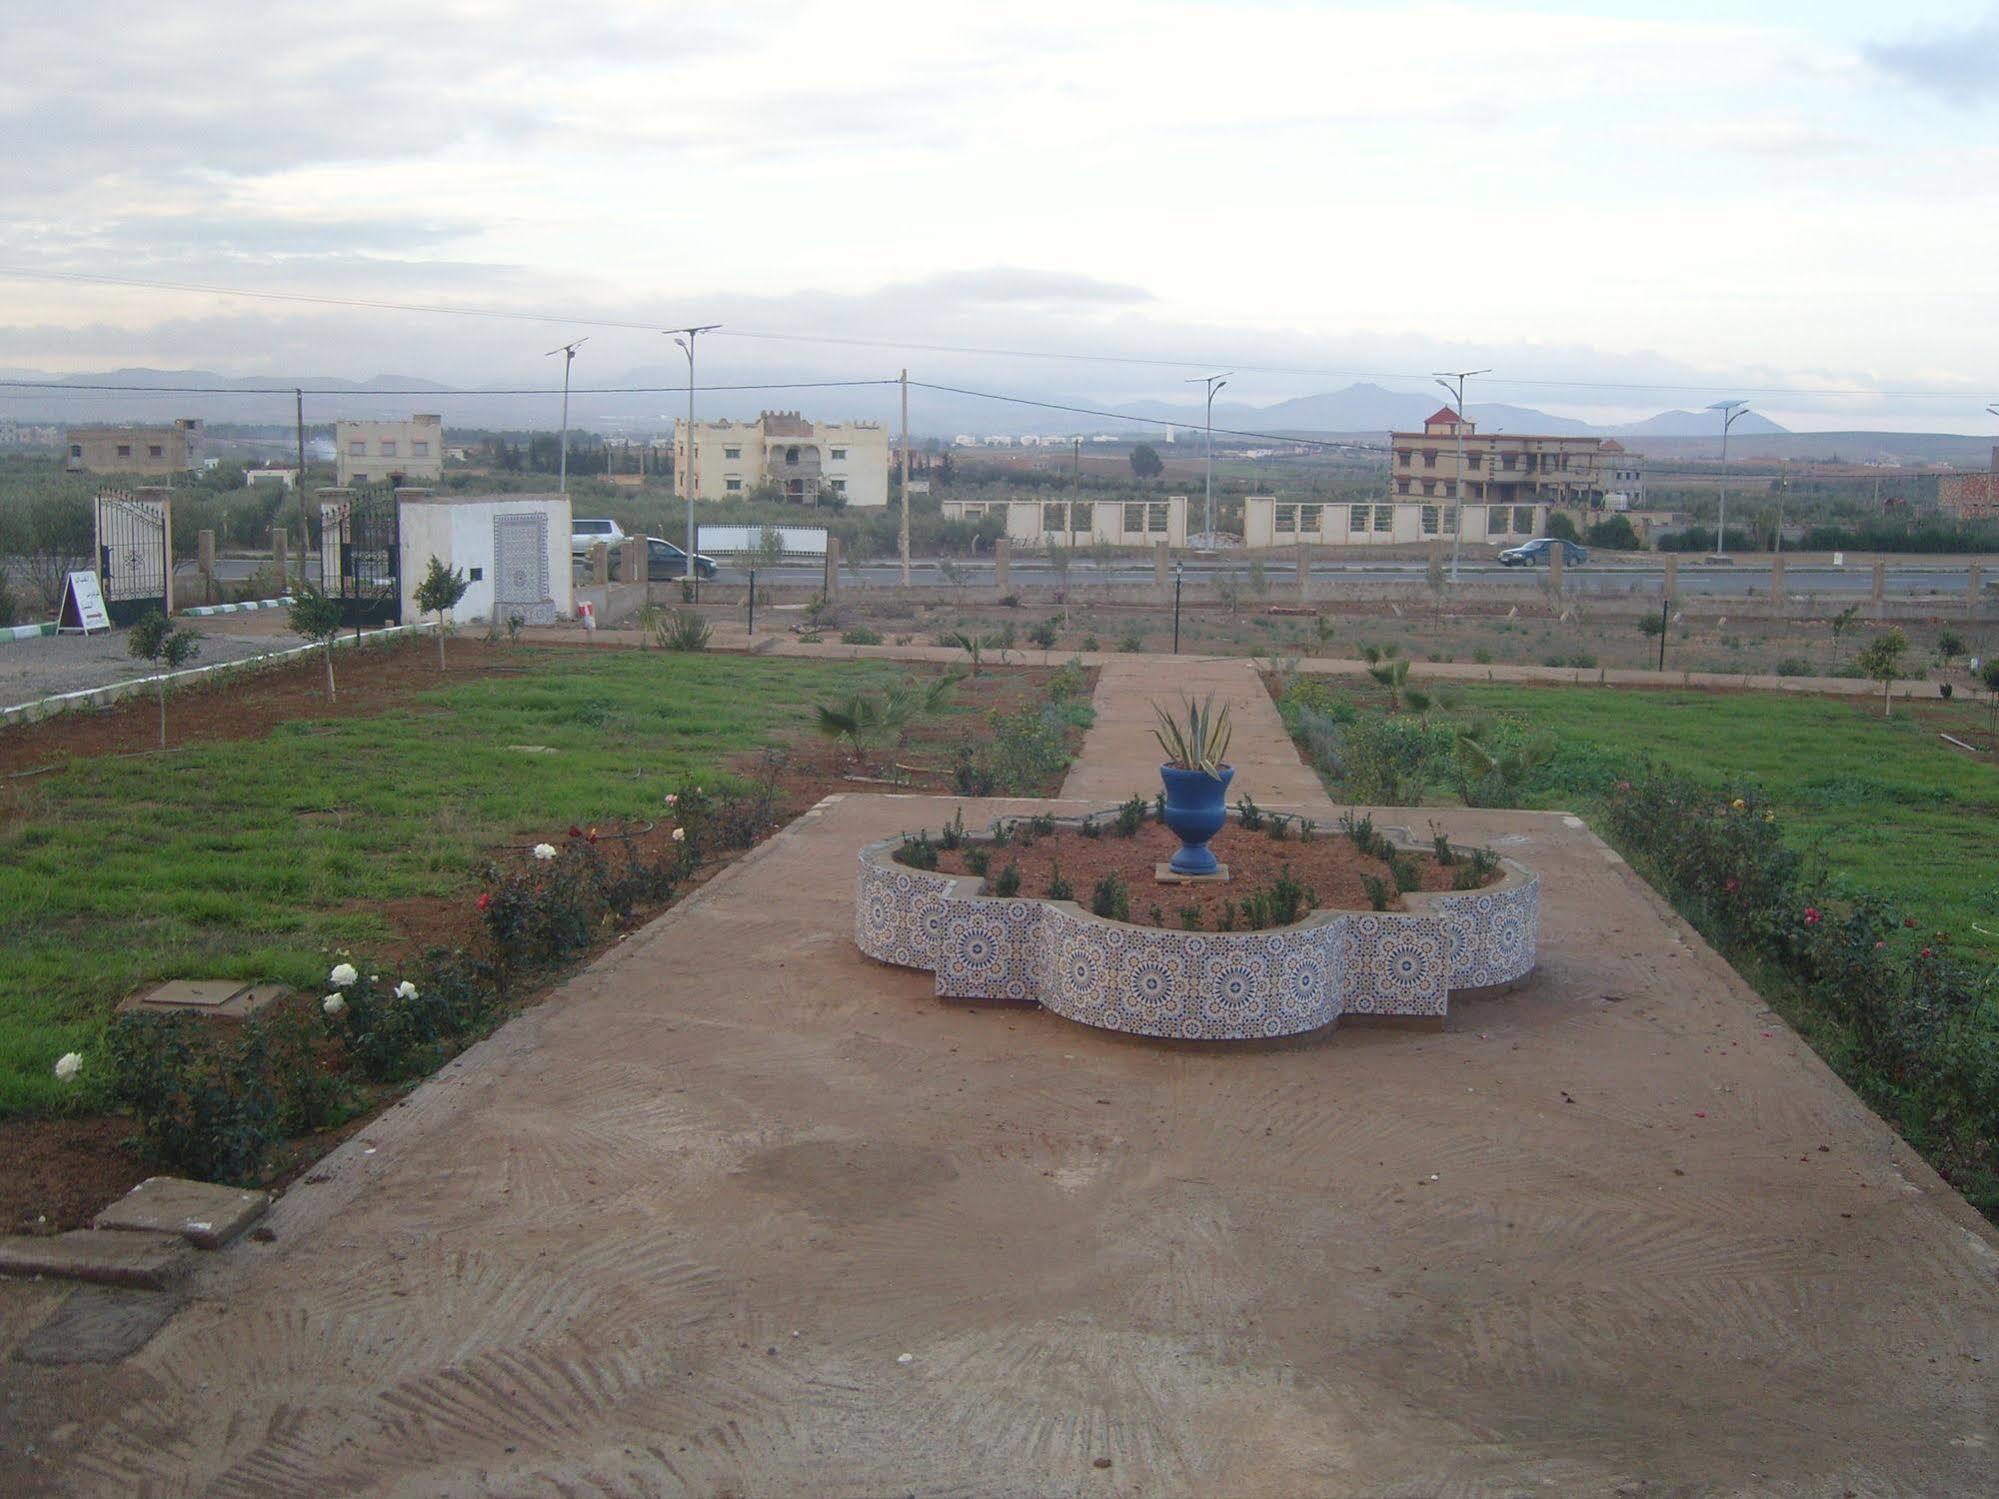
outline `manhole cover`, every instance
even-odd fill
[[[242,1019],[289,991],[279,984],[246,984],[239,980],[183,980],[168,981],[130,996],[119,1004],[118,1013],[195,1013],[223,1019]]]

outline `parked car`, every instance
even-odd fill
[[[613,549],[627,537],[617,521],[606,518],[577,518],[572,521],[572,554],[579,557],[587,554],[595,545],[602,543]]]
[[[659,537],[646,537],[647,565],[647,582],[678,580],[686,575],[686,553],[682,548]],[[704,553],[696,556],[696,576],[703,580],[715,578],[717,570],[717,562]],[[622,553],[614,550],[610,556],[612,581],[626,581],[620,576]]]
[[[1501,551],[1497,560],[1504,566],[1531,566],[1545,564],[1552,549],[1558,545],[1563,549],[1564,566],[1575,566],[1587,562],[1588,550],[1573,542],[1543,536],[1517,547]]]

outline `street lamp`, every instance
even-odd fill
[[[567,417],[568,413],[570,378],[570,368],[580,344],[589,340],[587,336],[548,352],[545,357],[561,354],[565,356],[559,458],[559,493],[566,494]]]
[[[1723,418],[1720,487],[1715,557],[1719,558],[1725,556],[1725,521],[1728,437],[1733,422],[1746,412],[1748,403],[1744,400],[1735,399],[1710,404],[1706,409],[1722,413]]]
[[[1436,382],[1448,391],[1454,390],[1457,440],[1456,476],[1454,482],[1454,496],[1457,500],[1451,561],[1450,580],[1455,584],[1459,578],[1459,552],[1466,498],[1464,431],[1466,417],[1464,401],[1464,381],[1472,375],[1491,373],[1490,368],[1465,372],[1438,372]]]
[[[1227,384],[1227,376],[1234,372],[1223,373],[1201,377],[1189,377],[1187,383],[1203,383],[1206,387],[1206,470],[1205,525],[1209,548],[1215,546],[1215,533],[1213,499],[1213,483],[1212,410],[1215,394]]]
[[[698,581],[695,517],[695,462],[696,440],[694,409],[695,375],[695,356],[694,343],[699,334],[719,328],[718,324],[696,326],[664,331],[685,354],[689,365],[688,390],[687,442],[685,455],[686,527],[685,576],[691,598],[698,603]]]

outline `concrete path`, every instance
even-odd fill
[[[1295,753],[1254,663],[1242,658],[1180,658],[1167,661],[1141,656],[1105,657],[1093,703],[1098,716],[1062,789],[1065,798],[1120,802],[1136,792],[1149,800],[1159,789],[1158,767],[1164,757],[1153,735],[1155,702],[1176,713],[1188,697],[1198,702],[1210,698],[1230,712],[1232,734],[1229,758],[1236,771],[1228,793],[1231,802],[1245,795],[1266,806],[1306,809],[1316,816],[1331,811],[1319,781]]]
[[[265,1494],[1060,1495],[1965,1494],[1990,1491],[1999,1394],[1999,1241],[1580,823],[1559,814],[1449,812],[1453,837],[1494,842],[1544,876],[1541,969],[1523,990],[1462,1006],[1445,1033],[1349,1028],[1294,1044],[1236,1049],[1133,1042],[1023,1008],[936,1001],[928,975],[872,965],[852,948],[852,864],[861,842],[948,817],[951,799],[836,797],[629,940],[354,1137],[276,1206],[271,1243],[245,1242],[211,1260],[189,1306],[122,1363],[54,1368],[0,1361],[0,1494]],[[1124,725],[1138,679],[1108,674],[1096,774],[1123,791],[1157,759]],[[0,1286],[0,1356],[8,1359],[53,1299],[46,1287]],[[1246,723],[1245,780],[1276,801],[1284,782],[1265,732]],[[973,824],[1033,803],[966,803]]]

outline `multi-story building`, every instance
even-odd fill
[[[1421,432],[1391,432],[1389,499],[1499,505],[1544,505],[1590,508],[1600,503],[1606,491],[1607,459],[1623,453],[1606,454],[1603,438],[1505,433],[1480,434],[1454,410],[1444,406],[1427,419]],[[1460,427],[1465,455],[1465,473],[1457,472]]]
[[[676,420],[674,442],[676,487],[683,496],[688,492],[683,476],[692,471],[695,497],[702,500],[749,498],[769,486],[786,502],[811,505],[828,500],[859,507],[882,507],[888,503],[889,446],[887,432],[878,422],[831,423],[807,421],[797,412],[766,412],[751,422],[713,421],[695,423],[695,447],[690,471],[687,454],[687,422]]]
[[[1994,448],[1993,467],[1990,471],[1941,475],[1938,482],[1938,502],[1940,510],[1958,522],[1999,518],[1999,448]]]
[[[444,432],[439,414],[417,414],[404,421],[343,420],[336,423],[337,483],[342,487],[369,485],[416,486],[441,481],[444,452]]]
[[[198,469],[202,459],[203,429],[200,419],[187,418],[162,426],[88,426],[68,430],[65,468],[72,472],[163,475]]]
[[[1644,472],[1640,458],[1614,440],[1606,440],[1600,445],[1604,467],[1604,506],[1613,510],[1644,509]]]

